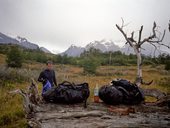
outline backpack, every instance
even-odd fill
[[[107,85],[100,88],[99,91],[99,95],[100,99],[104,101],[105,103],[110,104],[128,104],[132,105],[133,104],[137,104],[141,103],[144,99],[144,95],[141,89],[135,84],[134,84],[127,80],[121,79],[117,80],[113,80],[111,83],[111,85]]]
[[[57,103],[63,103],[67,104],[80,103],[84,101],[85,101],[86,104],[86,101],[90,94],[90,92],[89,88],[88,83],[84,83],[78,84],[71,83],[67,81],[65,81],[61,83],[58,86],[54,87],[53,87],[45,92],[43,96],[43,99],[48,102]]]

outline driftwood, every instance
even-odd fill
[[[18,90],[11,91],[8,93],[15,94],[20,94],[23,98],[23,106],[25,111],[27,115],[29,115],[37,111],[35,109],[36,106],[31,102],[30,101],[28,94],[29,93],[27,93],[21,89],[16,89]]]
[[[31,84],[28,88],[28,96],[30,100],[30,102],[36,105],[38,105],[40,102],[40,97],[38,89],[36,82],[32,79],[32,83]]]
[[[8,92],[11,94],[20,94],[23,98],[23,104],[24,110],[26,114],[25,116],[28,121],[28,125],[33,128],[41,128],[40,123],[36,120],[34,118],[36,112],[39,111],[40,111],[40,106],[39,108],[40,101],[40,97],[38,91],[37,84],[36,86],[35,81],[32,81],[32,82],[27,91],[25,91],[21,89],[19,89],[12,91]]]
[[[145,96],[149,96],[154,97],[158,100],[159,100],[166,96],[167,95],[159,90],[155,89],[142,89]]]
[[[156,102],[148,103],[145,104],[147,105],[162,106],[168,106],[170,109],[170,95],[167,95],[159,90],[155,89],[143,89],[144,95],[147,96],[155,97],[157,100]]]
[[[164,106],[168,106],[170,109],[170,95],[168,95],[166,96],[161,98],[155,102],[150,102],[144,103],[147,105],[157,106],[161,107]]]

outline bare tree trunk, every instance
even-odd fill
[[[135,50],[137,57],[137,77],[135,83],[138,85],[136,86],[140,86],[142,82],[142,62],[141,55],[140,50],[139,52],[136,48]]]

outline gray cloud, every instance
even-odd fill
[[[150,34],[153,22],[154,20],[161,28],[159,29],[168,28],[168,22],[170,19],[170,1],[168,0],[128,0],[70,0],[7,0],[0,0],[0,31],[6,34],[13,35],[19,35],[27,38],[31,41],[48,48],[51,50],[60,51],[60,52],[68,48],[71,44],[82,45],[84,46],[91,41],[96,40],[106,39],[119,40],[124,40],[120,32],[116,29],[115,25],[116,23],[121,24],[121,17],[124,18],[125,22],[130,23],[127,27],[127,32],[130,32],[132,30],[139,30],[140,26],[144,24],[144,35]],[[165,38],[165,42],[170,42],[170,35],[168,32]]]

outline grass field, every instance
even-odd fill
[[[26,122],[22,105],[22,97],[18,95],[14,95],[7,93],[11,90],[14,90],[19,88],[26,89],[30,83],[28,79],[34,78],[36,81],[41,70],[45,69],[45,65],[40,63],[33,62],[25,63],[22,68],[23,69],[13,69],[5,68],[5,57],[4,55],[0,55],[0,74],[3,78],[5,73],[5,78],[11,78],[10,80],[5,81],[5,85],[3,79],[0,80],[0,127],[5,128],[27,127]],[[62,83],[61,82],[66,80],[70,82],[79,83],[85,82],[89,83],[91,94],[89,99],[88,102],[92,102],[93,100],[93,91],[96,84],[100,87],[101,86],[109,84],[110,81],[114,79],[119,78],[127,79],[133,82],[135,80],[136,74],[136,67],[134,66],[104,66],[98,67],[96,75],[84,75],[83,73],[83,69],[79,67],[68,65],[54,65],[54,70],[56,71],[57,79],[58,83]],[[149,86],[143,86],[142,84],[142,88],[157,88],[167,93],[170,93],[170,72],[164,70],[164,66],[163,65],[155,66],[149,65],[147,66],[143,66],[143,78],[145,81],[149,81],[153,80],[154,82]],[[40,90],[42,86],[41,83],[37,83]],[[14,77],[14,83],[13,81],[12,83],[13,79]]]

